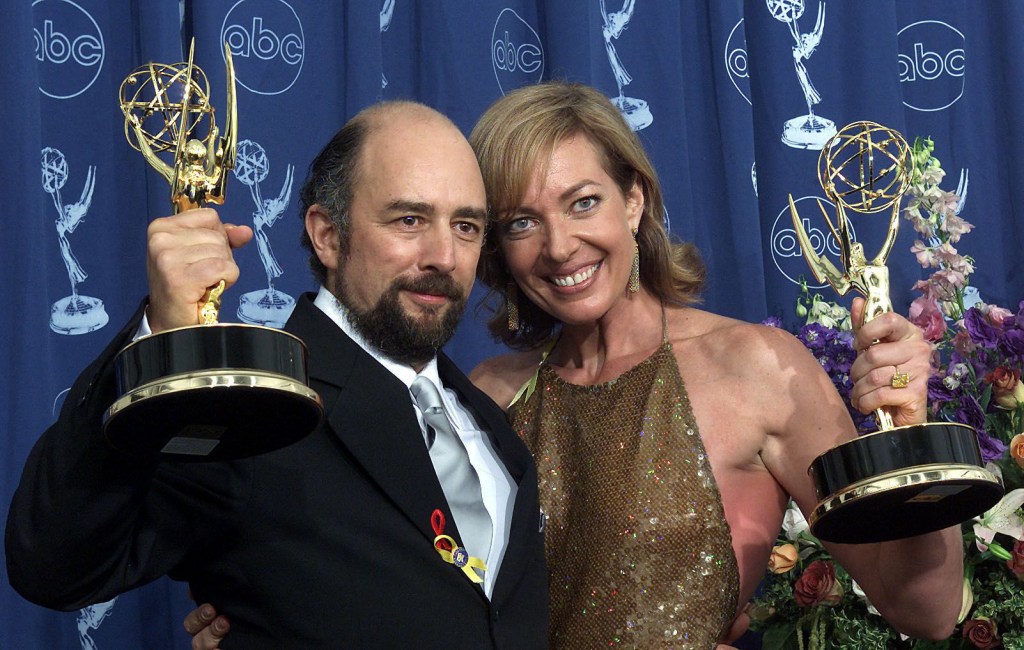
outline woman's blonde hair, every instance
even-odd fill
[[[517,89],[494,103],[478,121],[469,139],[482,169],[494,227],[481,256],[477,277],[505,301],[512,281],[500,245],[500,226],[514,217],[538,164],[545,165],[556,147],[567,137],[583,134],[603,157],[602,165],[624,195],[637,183],[645,199],[637,237],[640,253],[640,277],[642,286],[666,303],[689,304],[698,300],[706,270],[694,245],[671,241],[663,225],[664,203],[657,175],[639,140],[607,96],[586,85],[552,81]],[[560,323],[517,291],[520,327],[510,331],[505,311],[499,308],[487,325],[493,337],[515,348],[532,348],[549,338]]]

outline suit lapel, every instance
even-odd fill
[[[344,334],[331,319],[312,303],[313,294],[305,294],[298,302],[286,328],[305,342],[309,349],[309,375],[324,400],[326,426],[424,537],[425,543],[432,544],[435,534],[431,526],[431,515],[438,508],[446,518],[445,534],[461,540],[423,440],[407,387]],[[481,427],[489,433],[495,449],[518,486],[509,539],[492,600],[501,603],[524,575],[538,535],[537,485],[535,468],[526,447],[510,429],[502,411],[483,393],[444,355],[439,354],[439,373],[445,385],[458,393],[463,404],[472,411]]]
[[[310,348],[310,376],[314,382],[328,385],[322,389],[327,427],[340,440],[369,475],[430,543],[434,537],[430,516],[435,509],[441,509],[448,522],[445,533],[454,536],[454,523],[424,443],[408,391],[404,384],[357,345],[328,317],[312,303],[308,293],[296,306],[287,329],[304,340]]]

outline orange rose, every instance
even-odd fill
[[[794,586],[794,598],[799,605],[806,607],[822,604],[835,605],[841,600],[843,593],[841,584],[836,580],[834,564],[829,561],[816,560],[807,567]]]
[[[781,574],[792,570],[795,565],[798,558],[798,552],[796,547],[792,544],[783,544],[773,547],[768,563],[768,567],[774,574]]]
[[[1009,446],[1010,455],[1020,467],[1024,468],[1024,433],[1019,433],[1011,439]]]

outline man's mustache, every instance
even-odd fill
[[[401,278],[395,281],[396,288],[413,292],[435,295],[442,295],[454,301],[462,301],[465,293],[449,274],[441,273],[429,273],[418,277],[405,279]]]

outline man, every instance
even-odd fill
[[[6,540],[11,585],[29,600],[52,608],[73,609],[111,597],[164,575],[188,581],[197,600],[212,603],[232,621],[227,647],[546,647],[547,590],[534,467],[525,447],[506,426],[503,415],[438,349],[451,336],[472,285],[486,223],[484,186],[471,148],[453,123],[427,107],[404,102],[377,105],[357,115],[334,138],[313,163],[302,197],[311,266],[323,286],[317,296],[302,297],[286,327],[309,345],[311,383],[324,400],[325,420],[309,437],[279,451],[231,463],[140,462],[109,449],[100,432],[100,415],[113,399],[111,358],[140,327],[141,313],[76,383],[59,420],[34,447],[10,510]],[[197,305],[206,287],[239,275],[230,252],[253,237],[250,229],[224,226],[212,210],[194,210],[152,223],[147,247],[150,297],[142,326],[155,332],[196,323]],[[444,469],[432,456],[450,437],[462,453],[457,469]],[[420,377],[440,388],[442,407],[418,406]],[[475,506],[487,530],[470,542],[465,508]],[[476,478],[476,488],[452,491],[449,479],[456,471]]]

